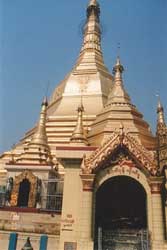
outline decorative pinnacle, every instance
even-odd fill
[[[46,96],[43,98],[42,105],[45,105],[47,108],[48,104],[48,101]]]
[[[99,5],[96,0],[91,0],[88,5],[87,10],[87,19],[86,24],[84,28],[84,38],[83,45],[81,51],[81,52],[86,49],[95,49],[100,51],[101,53],[101,32],[99,23],[100,9]]]
[[[80,52],[79,57],[75,66],[74,69],[75,74],[78,73],[80,74],[80,71],[83,75],[83,70],[89,72],[93,72],[102,71],[108,73],[108,69],[106,67],[104,63],[101,45],[101,37],[100,16],[100,6],[97,1],[93,0],[90,0],[86,11],[87,18],[83,29],[83,39],[82,46]]]
[[[46,120],[48,101],[47,103],[47,98],[45,97],[42,102],[40,116],[36,131],[35,132],[33,136],[31,141],[29,143],[24,149],[24,151],[18,159],[16,159],[16,165],[17,163],[36,164],[43,164],[51,166],[53,165],[52,157],[49,145],[48,144],[46,130]]]
[[[122,72],[123,74],[124,68],[121,63],[120,58],[118,55],[116,62],[116,63],[113,69],[113,73],[116,75],[118,72],[121,76]]]
[[[124,88],[123,84],[122,73],[124,70],[124,68],[121,63],[120,58],[118,55],[116,62],[116,63],[113,69],[114,77],[114,85],[110,92],[108,96],[108,101],[106,106],[107,108],[108,104],[115,103],[131,103],[130,98],[125,89]]]
[[[81,104],[78,108],[77,110],[78,114],[77,123],[72,135],[71,140],[72,143],[80,143],[88,145],[86,144],[88,144],[87,139],[85,135],[85,133],[83,125],[83,116],[84,108],[82,102]]]
[[[46,126],[46,113],[48,104],[47,99],[48,98],[44,97],[41,107],[40,117],[39,120],[38,124],[37,129],[32,139],[31,143],[46,145],[47,143]]]
[[[90,1],[87,8],[87,16],[88,18],[93,14],[97,19],[99,21],[100,12],[100,8],[99,3],[95,0],[90,0]]]
[[[164,124],[165,125],[164,110],[164,109],[161,103],[160,98],[159,98],[158,102],[157,111],[158,117],[158,121],[157,119],[158,124]]]
[[[88,5],[89,6],[99,6],[98,2],[95,0],[90,0],[90,1]]]
[[[118,55],[116,62],[116,63],[113,69],[113,73],[115,77],[115,83],[118,85],[123,85],[122,76],[122,74],[124,70],[124,68],[121,63],[120,58]]]

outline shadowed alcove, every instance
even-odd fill
[[[24,180],[20,183],[19,190],[18,202],[17,206],[20,207],[28,207],[29,195],[30,191],[30,187],[31,185],[28,179],[22,179]]]
[[[98,189],[96,193],[95,210],[95,231],[96,239],[100,237],[102,238],[103,246],[104,249],[122,249],[125,247],[130,250],[132,246],[137,246],[138,242],[136,235],[143,230],[147,230],[147,202],[146,193],[142,185],[134,179],[130,177],[124,176],[116,176],[118,177],[113,177],[104,182]],[[99,232],[101,232],[101,236],[99,236]]]

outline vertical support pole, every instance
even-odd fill
[[[47,248],[48,236],[46,235],[42,235],[40,239],[40,249],[38,250],[47,250]]]
[[[17,242],[17,237],[18,237],[17,233],[12,233],[10,234],[9,243],[8,250],[16,250]]]
[[[98,227],[98,250],[102,250],[102,228],[100,227]]]

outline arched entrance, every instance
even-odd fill
[[[148,237],[144,234],[147,232],[147,196],[145,191],[142,185],[134,179],[130,177],[126,176],[115,176],[105,181],[97,190],[95,198],[95,239],[95,249],[102,250],[123,250],[127,250],[142,249],[141,246],[142,242],[142,237]]]
[[[30,207],[32,208],[36,206],[37,188],[37,184],[38,178],[29,170],[25,170],[14,178],[14,182],[11,197],[10,204],[15,207],[17,206],[26,207]],[[28,198],[28,203],[27,201]]]
[[[29,196],[30,190],[30,185],[31,187],[29,180],[27,179],[22,179],[24,180],[20,183],[19,192],[18,198],[18,202],[17,206],[22,207],[28,207]]]

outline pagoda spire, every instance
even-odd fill
[[[41,107],[40,117],[39,120],[38,124],[37,129],[31,141],[32,144],[36,144],[47,145],[47,141],[46,128],[46,116],[47,112],[46,114],[48,104],[47,99],[48,98],[44,97]]]
[[[43,164],[48,165],[52,164],[52,159],[49,145],[48,144],[46,130],[46,124],[47,108],[48,104],[46,96],[43,100],[41,107],[41,110],[39,120],[36,130],[31,140],[28,145],[24,148],[24,152],[21,154],[20,158],[17,159],[17,163],[20,163],[25,164],[23,163],[30,164]]]
[[[157,121],[157,126],[166,126],[164,114],[164,109],[161,103],[160,99],[160,97],[158,101],[157,112],[157,116],[158,114]]]
[[[90,0],[88,5],[87,7],[86,14],[87,18],[83,33],[83,41],[79,57],[75,66],[73,72],[77,73],[81,71],[87,70],[90,72],[96,72],[99,70],[108,73],[108,69],[106,67],[104,63],[101,46],[101,38],[100,17],[100,7],[99,3],[95,0]]]
[[[157,129],[156,133],[157,137],[157,149],[158,163],[160,172],[161,172],[164,166],[167,165],[167,128],[164,115],[164,110],[160,100],[160,98],[159,97],[157,108]]]
[[[83,125],[83,116],[84,108],[82,102],[81,103],[77,110],[78,114],[76,126],[72,134],[71,139],[70,138],[71,143],[85,145],[89,144],[88,143],[85,133]]]
[[[116,63],[113,69],[114,79],[114,85],[108,97],[108,100],[107,105],[111,103],[130,103],[131,101],[129,96],[125,90],[124,87],[123,83],[122,74],[124,72],[124,68],[122,64],[121,63],[120,58],[118,55],[116,62]]]
[[[124,70],[124,68],[121,63],[120,58],[118,55],[116,62],[115,67],[114,65],[113,71],[115,78],[115,84],[117,85],[121,85],[123,86],[122,74]]]
[[[91,0],[88,5],[87,10],[87,19],[86,24],[84,28],[84,38],[83,45],[81,49],[81,53],[85,50],[95,49],[99,51],[101,54],[101,37],[100,22],[100,18],[99,20],[100,14],[100,9],[99,5],[96,0]]]
[[[89,6],[93,6],[91,5],[97,6],[98,5],[97,0],[90,0],[89,4],[87,5]]]

